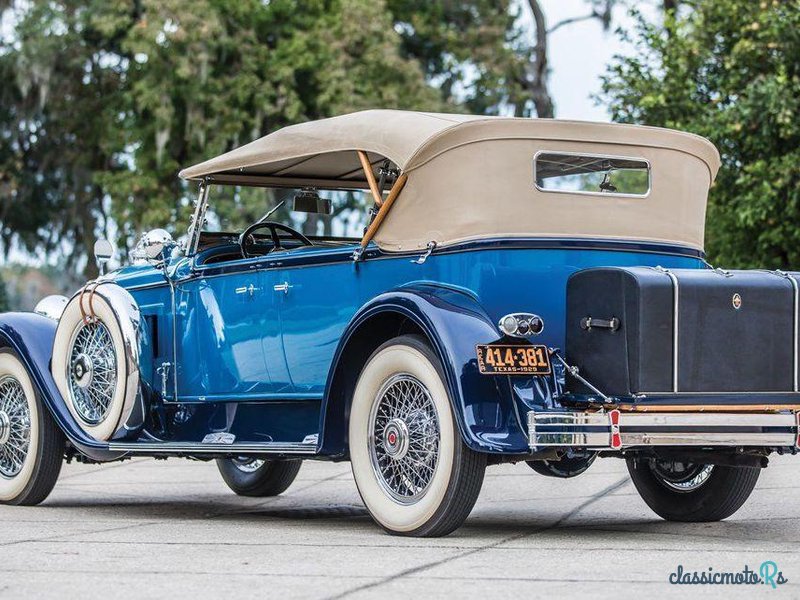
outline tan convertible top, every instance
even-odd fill
[[[247,185],[308,186],[368,189],[369,184],[356,151],[364,151],[375,172],[386,158],[409,179],[374,239],[386,251],[424,248],[430,240],[441,246],[483,237],[587,237],[662,241],[702,248],[706,197],[720,164],[716,148],[702,137],[671,130],[641,126],[542,119],[526,119],[388,110],[370,110],[287,127],[232,151],[181,171],[181,178]],[[533,180],[533,157],[541,150],[643,159],[651,164],[651,190],[645,199],[609,194],[554,193],[537,189]]]

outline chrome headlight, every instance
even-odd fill
[[[44,298],[38,302],[34,309],[34,312],[57,321],[59,320],[64,311],[69,299],[61,295],[51,295]]]
[[[153,265],[158,267],[163,265],[176,245],[170,233],[163,229],[154,229],[147,232],[142,236],[131,254],[132,260],[144,260]]]

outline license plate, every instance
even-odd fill
[[[539,345],[486,344],[476,346],[478,365],[481,374],[496,375],[513,375],[517,374],[538,375],[549,375],[551,371],[550,357],[547,346]]]

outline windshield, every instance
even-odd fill
[[[309,237],[361,238],[368,219],[368,208],[373,203],[369,192],[345,190],[317,190],[321,198],[332,200],[332,214],[328,215],[297,212],[291,210],[293,198],[300,193],[301,189],[277,188],[261,188],[217,185],[210,188],[206,221],[201,231],[213,233],[240,233],[247,227],[264,218],[267,213],[283,202],[266,220],[287,225]]]

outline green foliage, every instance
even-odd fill
[[[631,40],[638,51],[633,57],[618,57],[605,78],[601,100],[609,105],[614,120],[663,126],[690,131],[710,138],[721,151],[723,165],[709,198],[706,241],[710,261],[726,266],[739,267],[800,268],[800,118],[800,3],[796,0],[760,2],[749,0],[696,0],[683,3],[680,12],[668,12],[662,25],[641,21]]]
[[[531,66],[533,50],[530,34],[517,25],[521,3],[508,0],[473,0],[469,2],[450,0],[386,0],[387,7],[394,16],[396,27],[402,37],[404,54],[420,62],[428,78],[437,83],[443,100],[452,104],[461,104],[469,112],[476,114],[497,114],[502,108],[519,116],[531,116],[532,105],[529,91],[526,87],[526,72]]]
[[[178,169],[226,151],[289,124],[373,107],[530,115],[534,109],[533,95],[546,93],[542,72],[535,72],[536,55],[531,33],[521,28],[517,16],[526,3],[507,0],[0,0],[0,13],[14,30],[0,32],[0,241],[4,249],[20,248],[39,257],[59,258],[67,271],[85,270],[87,276],[96,274],[95,263],[86,258],[98,234],[113,236],[119,246],[130,248],[139,232],[158,225],[179,234],[184,232],[195,190],[177,178]],[[223,222],[244,224],[265,211],[261,195],[223,191],[214,208]],[[330,218],[304,223],[304,230],[331,229]],[[340,209],[346,212],[359,207],[361,201],[353,196]]]
[[[4,278],[0,276],[0,312],[6,312],[10,310],[10,306],[7,289],[6,282]]]
[[[29,251],[68,253],[67,269],[86,265],[87,274],[93,274],[94,263],[84,259],[98,231],[118,229],[118,243],[130,247],[138,231],[160,225],[181,232],[188,219],[191,190],[175,176],[180,168],[218,154],[291,123],[372,107],[440,110],[446,107],[440,92],[429,84],[419,60],[401,50],[402,41],[383,0],[64,0],[18,4],[14,10],[15,31],[0,43],[0,198],[1,235],[6,249],[16,242]],[[228,208],[241,212],[243,222],[264,207],[249,206],[246,193]]]

